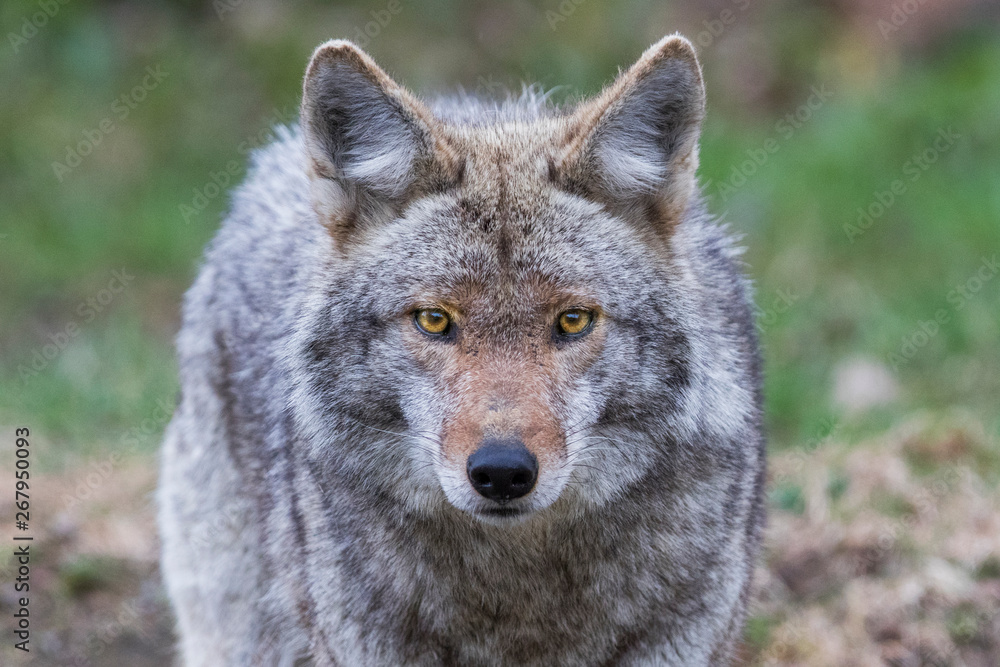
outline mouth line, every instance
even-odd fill
[[[494,517],[514,517],[525,513],[524,510],[514,507],[509,507],[502,506],[498,507],[489,507],[476,510],[478,514]]]

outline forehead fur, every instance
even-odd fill
[[[360,286],[378,284],[394,292],[392,299],[382,299],[385,318],[401,314],[414,306],[436,304],[452,306],[469,315],[491,313],[499,319],[516,314],[521,322],[572,306],[597,306],[616,316],[640,305],[642,293],[662,282],[665,265],[654,256],[655,251],[630,225],[609,215],[601,206],[553,188],[531,183],[529,178],[510,178],[508,202],[497,206],[495,191],[470,186],[414,201],[399,219],[382,228],[349,258],[348,267]]]
[[[532,121],[502,120],[490,125],[444,125],[442,130],[466,157],[460,188],[462,198],[472,205],[485,211],[492,208],[516,217],[520,213],[530,210],[553,184],[553,166],[558,146],[558,139],[567,124],[563,116],[550,116]]]

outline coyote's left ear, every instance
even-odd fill
[[[705,94],[699,65],[692,44],[681,36],[667,36],[647,50],[639,60],[596,98],[583,104],[572,115],[555,164],[555,177],[571,188],[583,191],[615,208],[657,205],[664,215],[678,216],[682,213],[695,187],[695,174],[698,163],[698,140],[705,109]]]

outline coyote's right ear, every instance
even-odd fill
[[[333,40],[322,45],[315,51],[305,76],[301,116],[310,168],[314,207],[337,240],[344,241],[358,227],[375,223],[391,214],[393,210],[417,191],[431,187],[454,176],[457,171],[454,154],[434,130],[435,120],[426,107],[376,65],[369,56],[349,41]]]

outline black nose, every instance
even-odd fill
[[[535,484],[538,469],[536,459],[519,440],[508,440],[488,439],[469,458],[467,464],[467,473],[472,485],[479,494],[491,500],[502,502],[521,497],[529,493]]]

